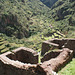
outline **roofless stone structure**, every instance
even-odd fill
[[[32,49],[24,47],[21,47],[12,51],[13,52],[7,52],[5,53],[0,55],[0,75],[51,75],[49,74],[53,75],[53,72],[57,72],[61,67],[65,66],[65,64],[67,64],[72,58],[75,45],[74,42],[75,40],[73,39],[69,39],[69,41],[65,41],[68,39],[63,40],[62,38],[62,40],[52,39],[53,40],[46,41],[43,43],[42,48],[42,52],[44,55],[42,59],[41,60],[41,64],[38,63],[38,58],[39,60],[38,56],[39,56],[37,52]],[[49,44],[50,45],[53,45],[52,49],[53,47],[53,49],[58,48],[60,48],[56,51],[52,51],[45,54],[44,53],[48,51],[50,48]]]
[[[50,51],[48,50],[59,49],[68,48],[74,51],[74,56],[75,54],[75,39],[50,39],[52,40],[44,41],[42,44],[42,54],[45,54],[43,53]]]

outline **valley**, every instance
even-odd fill
[[[41,50],[42,42],[50,39],[54,39],[69,38],[74,38],[75,40],[75,1],[73,0],[0,0],[0,54],[10,51],[11,51],[17,48],[22,47],[26,47],[31,48],[38,52],[42,51]],[[60,74],[61,72],[61,75],[65,75],[66,73],[67,72],[62,72],[62,70],[58,72]],[[75,63],[75,60],[72,60],[74,61],[70,61],[74,63]],[[71,63],[69,64],[73,65]],[[73,72],[74,75],[74,70]],[[70,74],[71,75],[72,75],[72,73]]]

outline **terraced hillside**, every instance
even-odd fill
[[[0,54],[4,53],[8,51],[10,51],[16,48],[23,46],[23,44],[10,43],[5,39],[0,36]]]
[[[53,32],[49,31],[46,35],[46,30],[44,35],[42,32],[41,34],[39,33],[36,35],[30,37],[26,39],[22,39],[23,42],[24,40],[24,46],[27,47],[31,48],[35,50],[40,51],[41,50],[41,46],[43,41],[51,39],[56,38],[56,39],[65,37],[65,35],[64,35],[58,31],[54,30],[51,31]]]
[[[39,33],[28,38],[19,39],[12,37],[8,37],[3,34],[4,35],[0,36],[0,53],[5,53],[3,52],[11,51],[16,48],[21,47],[26,47],[31,48],[38,51],[41,50],[41,46],[43,41],[48,40],[54,38],[58,39],[59,38],[66,37],[58,31],[56,31],[53,29],[54,30],[49,31],[51,30],[47,31],[49,33],[46,33],[46,30],[44,35],[43,32],[41,34]],[[51,31],[52,31],[52,32],[51,33]]]
[[[0,53],[1,53],[5,52],[9,50],[8,46],[7,48],[6,46],[8,42],[4,40],[4,39],[0,37]]]

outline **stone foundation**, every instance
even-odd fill
[[[47,61],[53,58],[56,58],[62,51],[63,50],[59,50],[57,51],[53,51],[49,52],[46,54],[44,54],[43,58],[41,60],[42,62]]]
[[[37,52],[36,52],[33,50],[28,48],[22,47],[20,48],[19,48],[15,50],[14,50],[11,52],[7,52],[3,54],[0,55],[0,75],[48,75],[52,74],[53,71],[57,72],[55,71],[57,71],[63,66],[71,60],[73,55],[73,51],[69,49],[65,48],[63,50],[52,52],[50,52],[44,55],[44,57],[42,59],[42,63],[40,64],[38,64],[38,56]]]
[[[55,55],[59,55],[56,57],[55,58],[51,58],[48,56],[50,58],[50,60],[45,58],[46,60],[48,60],[48,61],[43,61],[43,63],[41,65],[38,65],[37,67],[40,72],[43,72],[46,73],[46,75],[50,75],[51,74],[51,75],[54,75],[54,74],[52,74],[53,71],[56,72],[61,69],[61,67],[65,66],[65,64],[67,64],[72,59],[72,56],[73,56],[73,51],[66,48],[65,48],[60,52],[60,54],[59,53]],[[44,58],[43,59],[44,59]]]
[[[0,75],[36,75],[35,70],[35,69],[37,65],[36,65],[38,62],[38,54],[33,50],[28,48],[22,47],[20,48],[19,48],[15,50],[11,51],[13,52],[8,52],[1,55],[0,56]]]

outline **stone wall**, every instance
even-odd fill
[[[43,72],[47,74],[45,75],[50,75],[51,74],[52,75],[52,71],[56,72],[60,69],[62,69],[60,68],[66,65],[64,64],[66,64],[71,60],[73,55],[73,51],[67,48],[64,48],[59,55],[55,58],[53,58],[47,61],[44,61],[41,65],[37,65],[39,66],[37,67],[40,72]]]
[[[49,41],[44,41],[42,44],[42,51],[41,49],[42,53],[41,52],[42,56],[44,54],[50,50],[51,48],[51,50],[56,49],[60,46],[59,45],[51,42]]]
[[[43,54],[48,51],[50,50],[51,47],[50,45],[54,46],[53,47],[53,49],[51,49],[52,50],[56,48],[60,49],[64,48],[68,48],[74,51],[74,56],[75,54],[75,39],[51,39],[53,40],[49,40],[42,43],[42,54]],[[47,46],[47,47],[44,46],[48,45]]]
[[[47,61],[53,58],[55,58],[63,51],[59,50],[57,51],[53,51],[49,52],[43,56],[43,58],[41,60],[42,62]]]
[[[7,52],[1,55],[0,56],[0,75],[37,75],[37,73],[35,73],[36,67],[38,65],[36,65],[38,62],[38,54],[33,50],[28,48],[22,47],[20,48],[19,48],[15,50],[14,50],[11,52]]]
[[[22,47],[17,49],[13,51],[11,51],[13,52],[7,55],[6,56],[11,59],[13,60],[17,60],[22,62],[25,63],[29,63],[34,64],[38,63],[38,56],[37,52],[34,51],[34,50],[27,48]]]
[[[73,50],[67,49],[69,48],[65,48],[62,50],[57,51],[53,52],[50,52],[44,55],[44,56],[41,61],[43,62],[40,64],[38,62],[38,56],[37,52],[29,48],[28,48],[23,47],[19,48],[15,50],[14,50],[11,52],[7,52],[3,54],[0,55],[0,75],[50,75],[50,74],[52,75],[54,70],[56,73],[57,71],[72,59],[73,54]]]

